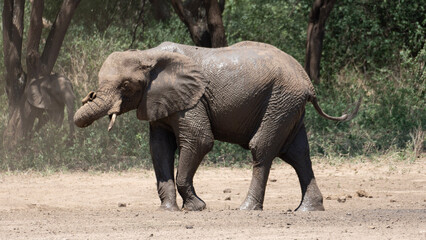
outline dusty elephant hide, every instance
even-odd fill
[[[112,128],[117,116],[137,108],[137,119],[150,121],[150,148],[157,180],[157,186],[162,209],[177,210],[175,186],[183,199],[183,208],[189,210],[202,210],[207,205],[196,194],[193,185],[193,177],[202,159],[212,148],[214,140],[218,140],[238,144],[251,151],[253,158],[253,176],[247,196],[240,209],[251,210],[262,209],[267,181],[273,158],[279,157],[294,167],[299,178],[303,198],[297,210],[324,210],[322,202],[323,198],[317,185],[311,165],[308,142],[303,121],[306,103],[311,102],[319,114],[328,119],[339,121],[351,120],[356,114],[360,104],[360,100],[352,113],[337,117],[330,117],[322,111],[317,102],[314,89],[304,70],[295,59],[271,45],[254,42],[241,42],[225,48],[208,49],[166,42],[155,48],[142,51],[115,52],[108,57],[99,72],[99,90],[92,92],[84,99],[84,104],[77,112],[74,119],[77,126],[86,127],[99,118],[109,114],[111,120],[108,129]],[[174,153],[179,150],[178,169],[175,181],[174,172]]]

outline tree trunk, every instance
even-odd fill
[[[166,20],[170,18],[170,13],[169,6],[167,0],[150,0],[150,2],[152,6],[154,18],[157,20],[161,20],[162,21]]]
[[[64,0],[54,23],[48,36],[41,58],[42,67],[41,72],[43,76],[50,75],[51,72],[59,54],[60,49],[67,30],[70,23],[73,15],[80,1],[81,0]]]
[[[227,46],[226,36],[225,35],[225,31],[222,20],[222,13],[219,4],[216,0],[204,0],[204,4],[206,8],[208,28],[211,36],[211,43],[213,48],[223,47]]]
[[[182,22],[187,26],[193,41],[196,46],[207,47],[222,47],[227,46],[224,28],[221,15],[225,0],[221,0],[219,4],[216,0],[188,0],[183,2],[180,0],[172,0],[172,5]]]
[[[25,0],[4,0],[3,17],[3,42],[4,60],[6,71],[5,77],[6,83],[6,91],[9,101],[9,113],[11,113],[10,109],[18,105],[20,97],[24,91],[26,80],[21,63],[22,42],[23,32],[23,21]]]
[[[43,25],[43,18],[44,0],[33,0],[31,10],[30,23],[28,33],[26,63],[28,75],[23,71],[21,60],[22,52],[24,10],[25,0],[4,0],[3,14],[2,18],[3,26],[3,41],[4,61],[6,69],[5,79],[6,81],[6,90],[9,102],[9,119],[8,124],[3,136],[4,142],[10,147],[26,136],[31,136],[32,131],[37,112],[44,111],[31,105],[28,96],[35,97],[33,96],[43,97],[38,87],[31,88],[31,82],[44,77],[49,77],[58,56],[61,45],[74,12],[80,0],[64,0],[60,10],[47,39],[42,56],[38,53]]]
[[[28,79],[38,78],[38,76],[40,69],[40,61],[39,47],[43,26],[43,18],[42,18],[44,7],[44,0],[34,0],[32,4],[30,23],[28,34],[27,57],[26,56],[27,70],[27,75]]]
[[[219,4],[220,13],[222,14],[224,10],[225,6],[225,0],[219,0],[218,4]]]
[[[316,84],[320,84],[320,64],[322,49],[323,40],[325,31],[325,24],[328,17],[334,5],[335,0],[315,0],[311,11],[309,15],[309,20],[307,32],[307,43],[305,59],[305,69],[312,81]]]
[[[199,0],[191,0],[185,1],[185,5],[181,0],[172,0],[172,5],[175,11],[181,20],[187,27],[190,33],[191,37],[193,41],[196,46],[207,47],[211,47],[211,39],[207,24],[205,9],[201,1]]]

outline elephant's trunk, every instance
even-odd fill
[[[91,124],[96,120],[106,115],[108,115],[108,111],[112,108],[112,103],[108,103],[102,100],[98,97],[91,101],[90,101],[86,103],[81,107],[77,111],[74,116],[74,122],[77,126],[82,128],[85,127],[89,126]]]

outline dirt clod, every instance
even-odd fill
[[[364,190],[358,190],[357,193],[358,197],[372,198],[372,196],[371,196]]]

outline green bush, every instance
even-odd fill
[[[424,1],[409,0],[405,1],[363,1],[343,0],[337,2],[331,13],[326,25],[326,32],[324,41],[322,70],[323,76],[327,77],[334,74],[348,64],[352,64],[351,67],[356,67],[367,73],[378,71],[382,68],[392,68],[397,67],[405,61],[401,57],[400,51],[409,51],[411,57],[416,57],[424,47],[426,40],[426,5]]]
[[[409,56],[409,52],[401,51],[400,53],[404,63],[398,68],[391,69],[387,68],[382,68],[367,75],[348,67],[344,69],[333,78],[333,88],[329,88],[325,85],[317,88],[317,92],[320,98],[320,104],[325,111],[338,116],[351,101],[355,101],[358,93],[364,97],[358,117],[348,123],[336,123],[325,120],[316,114],[312,108],[308,108],[306,122],[310,135],[312,153],[324,155],[347,154],[353,155],[385,152],[391,149],[403,149],[412,148],[412,134],[421,134],[424,130],[426,117],[425,104],[425,67],[424,63],[426,59],[425,48],[414,58]]]
[[[242,0],[238,1],[234,0],[228,0],[223,16],[229,45],[246,40],[263,42],[271,44],[281,49],[294,57],[300,62],[304,62],[304,50],[306,46],[306,34],[307,22],[310,4],[307,4],[306,1],[291,0],[284,4],[280,1],[268,0]]]

